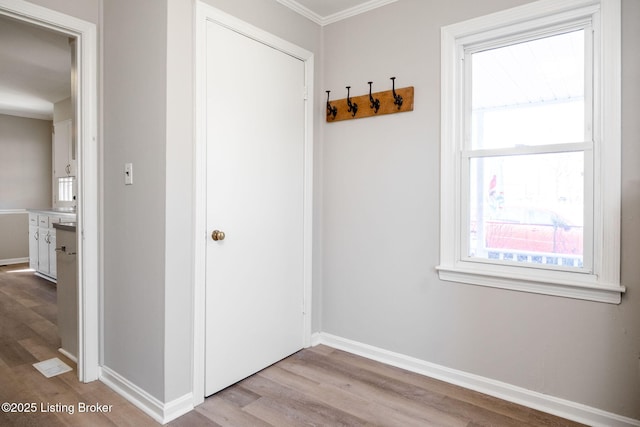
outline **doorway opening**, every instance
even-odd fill
[[[72,116],[72,132],[76,135],[77,147],[77,226],[78,332],[78,358],[77,373],[80,381],[87,382],[99,379],[99,239],[98,205],[99,195],[98,177],[97,98],[97,41],[95,24],[52,10],[26,2],[18,2],[11,0],[0,0],[0,15],[18,22],[25,23],[63,35],[75,41],[76,45],[76,71],[72,79],[72,91],[76,93],[75,107]]]

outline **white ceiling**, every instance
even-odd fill
[[[280,3],[321,25],[326,25],[385,5],[398,0],[276,0]]]
[[[47,120],[53,119],[53,104],[67,98],[71,95],[71,55],[67,36],[8,18],[0,15],[0,113]]]

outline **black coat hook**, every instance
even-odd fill
[[[374,109],[374,112],[376,115],[380,107],[380,103],[379,99],[374,99],[372,96],[372,81],[368,82],[370,89],[369,91],[370,107]]]
[[[392,82],[393,86],[392,87],[394,100],[394,104],[398,106],[398,110],[402,107],[403,101],[403,97],[395,93],[395,78],[397,77],[391,77]]]
[[[329,101],[329,97],[330,91],[328,90],[326,91],[327,95],[327,100],[326,104],[327,112],[327,116],[332,116],[332,117],[334,120],[337,114],[337,107],[335,106],[331,106],[331,105]]]
[[[358,105],[354,102],[351,101],[349,91],[350,93],[350,86],[346,86],[346,87],[348,91],[347,99],[348,111],[352,113],[352,117],[355,117],[356,114],[358,109]]]

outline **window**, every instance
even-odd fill
[[[75,177],[58,177],[57,180],[57,192],[56,207],[76,207],[76,198]]]
[[[441,264],[438,268],[441,279],[466,283],[607,302],[619,303],[623,289],[619,279],[620,203],[620,0],[580,1],[543,0],[503,12],[442,28],[442,127]]]

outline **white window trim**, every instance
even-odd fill
[[[437,268],[441,280],[618,304],[625,289],[620,282],[620,221],[621,185],[621,0],[541,0],[518,7],[444,27],[441,31],[442,52],[441,77],[441,263]],[[462,216],[461,212],[462,164],[462,126],[464,91],[460,84],[464,71],[461,62],[464,46],[492,38],[501,37],[592,15],[599,20],[600,30],[594,41],[594,153],[597,159],[594,168],[594,201],[593,254],[592,272],[551,271],[528,266],[493,265],[465,260],[461,249]]]

